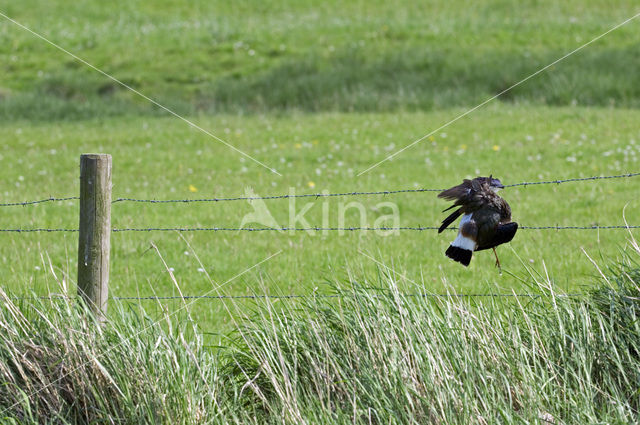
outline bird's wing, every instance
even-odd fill
[[[449,189],[443,191],[438,194],[438,197],[446,200],[453,201],[458,201],[467,198],[470,194],[472,186],[472,180],[464,179],[462,184],[453,187]]]
[[[451,201],[455,201],[452,207],[462,207],[462,212],[465,213],[473,212],[494,201],[496,197],[499,198],[491,188],[487,178],[483,177],[479,177],[472,180],[465,179],[462,183],[449,189],[443,191],[438,194],[438,198],[442,198]]]
[[[476,249],[478,251],[496,247],[501,244],[510,242],[516,234],[518,228],[518,224],[514,222],[510,222],[502,225],[502,223],[498,225],[493,233],[492,237],[481,241]]]
[[[494,194],[492,197],[488,197],[484,206],[473,213],[478,225],[478,250],[490,248],[509,241],[513,238],[517,229],[517,223],[511,222],[511,211],[507,202],[500,197]]]
[[[462,213],[469,213],[478,210],[490,202],[493,198],[497,196],[491,189],[485,178],[477,178],[473,180],[465,179],[462,184],[446,190],[438,194],[439,198],[455,201],[454,206],[458,206],[462,207]]]
[[[444,219],[438,231],[438,233],[440,233],[444,230],[458,218],[462,213],[462,208],[459,208]],[[455,208],[455,205],[451,206]]]
[[[503,198],[499,197],[498,198],[499,207],[501,219],[500,220],[501,223],[507,223],[511,222],[511,209],[508,203]]]
[[[478,227],[478,241],[480,245],[483,245],[485,240],[488,240],[492,238],[494,233],[500,222],[500,212],[495,209],[493,205],[486,205],[475,211],[473,215]]]

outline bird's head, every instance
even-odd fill
[[[497,192],[505,187],[501,182],[499,179],[493,178],[491,174],[487,179],[487,182],[494,193],[498,193]]]

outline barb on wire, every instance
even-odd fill
[[[72,197],[66,197],[60,198],[52,197],[44,199],[32,201],[19,202],[9,203],[0,203],[0,207],[20,206],[24,206],[43,203],[50,202],[55,202],[73,200],[77,200],[80,198],[76,196]]]
[[[199,232],[203,231],[214,232],[254,232],[277,231],[282,232],[293,231],[297,232],[316,231],[403,231],[419,231],[436,230],[440,227],[424,226],[410,227],[325,227],[291,228],[286,227],[280,228],[239,228],[217,227],[180,227],[164,228],[160,227],[140,228],[113,228],[112,232],[152,232],[156,231],[163,232]],[[519,229],[526,230],[602,230],[625,229],[639,229],[640,225],[601,225],[579,226],[557,226],[520,226]],[[12,229],[0,229],[0,232],[31,233],[38,232],[78,232],[78,229],[71,229],[57,228],[53,229],[43,228],[25,229],[16,228]],[[446,230],[457,231],[457,228],[451,227]]]

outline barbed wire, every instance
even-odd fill
[[[188,203],[199,202],[203,203],[210,202],[241,201],[285,199],[300,198],[324,198],[329,197],[352,196],[377,195],[386,195],[402,193],[437,192],[443,191],[445,189],[434,189],[421,188],[417,189],[406,189],[396,190],[374,191],[357,191],[337,193],[292,194],[261,196],[218,198],[184,199],[171,199],[167,200],[147,199],[125,198],[117,198],[112,203],[123,202],[154,203]]]
[[[204,228],[127,228],[113,229],[114,232],[129,232],[172,231],[184,232],[203,231],[224,231],[228,232],[241,231],[255,232],[264,231],[279,231],[284,232],[293,231],[297,232],[310,231],[405,231],[416,231],[439,230],[438,226],[420,226],[414,227],[404,226],[402,227],[320,227],[298,228],[289,227],[277,228],[218,228],[216,227]],[[585,230],[608,229],[631,229],[640,228],[640,225],[636,226],[625,226],[621,225],[599,226],[594,225],[592,226],[520,226],[519,229],[532,230]],[[457,230],[457,228],[452,227],[446,230]]]
[[[127,228],[113,229],[114,232],[130,232],[165,231],[191,232],[196,231],[231,232],[240,231],[255,232],[268,231],[293,232],[312,231],[385,231],[405,230],[416,231],[435,230],[439,227],[369,227],[364,226],[360,227],[317,227],[299,228],[293,227],[271,228],[226,228],[212,227],[190,228],[184,228],[180,227],[174,228]]]
[[[353,294],[319,294],[295,294],[273,295],[210,295],[170,296],[125,297],[111,297],[115,300],[135,300],[139,301],[150,300],[171,300],[194,299],[216,299],[220,300],[229,299],[288,299],[314,298],[336,298],[353,297],[358,296]],[[400,295],[405,297],[442,298],[468,298],[511,297],[535,298],[542,297],[551,297],[551,295],[508,293],[497,293],[479,294],[475,293],[469,294],[437,294],[415,293],[401,293]],[[576,293],[577,294],[555,294],[552,296],[561,297],[580,297],[585,295]]]
[[[274,228],[239,228],[217,227],[178,227],[122,228],[113,228],[112,232],[116,233],[121,232],[166,232],[170,231],[181,232],[199,232],[203,231],[212,232],[238,232],[242,231],[251,232],[277,231],[281,232],[338,231],[350,232],[355,231],[417,231],[438,230],[440,227],[430,226],[422,226],[412,227],[406,226],[404,227],[319,227],[297,228],[292,227]],[[626,229],[639,229],[640,225],[601,225],[579,226],[564,226],[557,225],[553,226],[519,226],[518,230],[603,230]],[[53,228],[38,228],[28,229],[15,228],[11,229],[0,229],[0,232],[28,233],[45,232],[78,232],[78,229]],[[450,227],[445,230],[457,231],[458,229],[454,227]]]
[[[519,226],[518,229],[531,230],[596,230],[621,229],[636,229],[640,228],[640,225],[606,225],[602,226],[596,225],[589,226]]]
[[[183,199],[172,199],[166,200],[148,199],[126,198],[117,198],[112,202],[165,203],[181,203],[204,202],[210,202],[266,200],[297,198],[313,198],[370,195],[386,195],[402,193],[439,192],[447,189],[421,188],[416,189],[387,190],[383,191],[359,191],[336,193],[294,194],[259,196],[219,198]],[[615,175],[551,180],[552,181],[524,182],[506,185],[505,188],[521,186],[557,184],[572,182],[587,181],[607,179],[627,178],[639,176],[640,172]]]
[[[575,182],[597,180],[609,179],[626,178],[634,177],[640,175],[640,172],[636,173],[630,173],[617,175],[603,176],[599,176],[579,178],[572,178],[560,180],[556,180],[535,182],[524,182],[507,185],[505,185],[505,188],[511,187],[522,186],[538,185],[555,184],[559,184],[571,182]]]
[[[382,191],[357,191],[333,193],[294,194],[259,196],[229,197],[221,198],[179,199],[169,199],[165,200],[153,199],[123,198],[116,198],[112,203],[128,202],[145,203],[201,203],[216,202],[239,201],[266,200],[300,198],[316,198],[348,196],[387,195],[402,193],[440,192],[446,189],[422,188],[415,189],[386,190]],[[640,176],[640,172],[616,175],[585,177],[533,182],[522,182],[513,184],[505,185],[505,188],[524,186],[556,184],[557,185],[570,182],[578,182],[608,179],[628,178]],[[52,197],[35,201],[31,201],[8,203],[0,203],[0,207],[23,206],[49,202],[76,200],[80,197],[70,197],[58,198]]]
[[[236,299],[249,299],[253,300],[268,299],[293,299],[316,298],[342,298],[359,296],[354,294],[322,294],[314,293],[312,294],[246,295],[196,295],[174,296],[110,296],[109,299],[116,301],[165,301],[178,300],[201,299],[217,300]],[[445,294],[411,293],[401,293],[400,295],[406,297],[439,298],[539,298],[543,297],[576,298],[585,296],[585,294],[579,293],[559,294],[547,295],[523,293],[495,293]],[[53,295],[49,296],[7,296],[13,300],[75,300],[80,298],[76,296]],[[372,294],[378,297],[383,295]]]
[[[19,233],[28,233],[47,232],[51,233],[52,232],[77,232],[80,230],[76,229],[54,228],[36,228],[30,229],[15,228],[11,229],[0,229],[0,232]]]
[[[60,198],[52,197],[44,199],[32,201],[19,202],[9,203],[0,203],[0,207],[23,206],[49,202],[55,202],[73,200],[78,200],[79,198],[77,195],[72,197],[66,197]]]

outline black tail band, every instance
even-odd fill
[[[473,251],[468,250],[457,247],[450,245],[448,249],[446,250],[445,254],[450,258],[464,265],[465,267],[469,265],[472,257]]]

